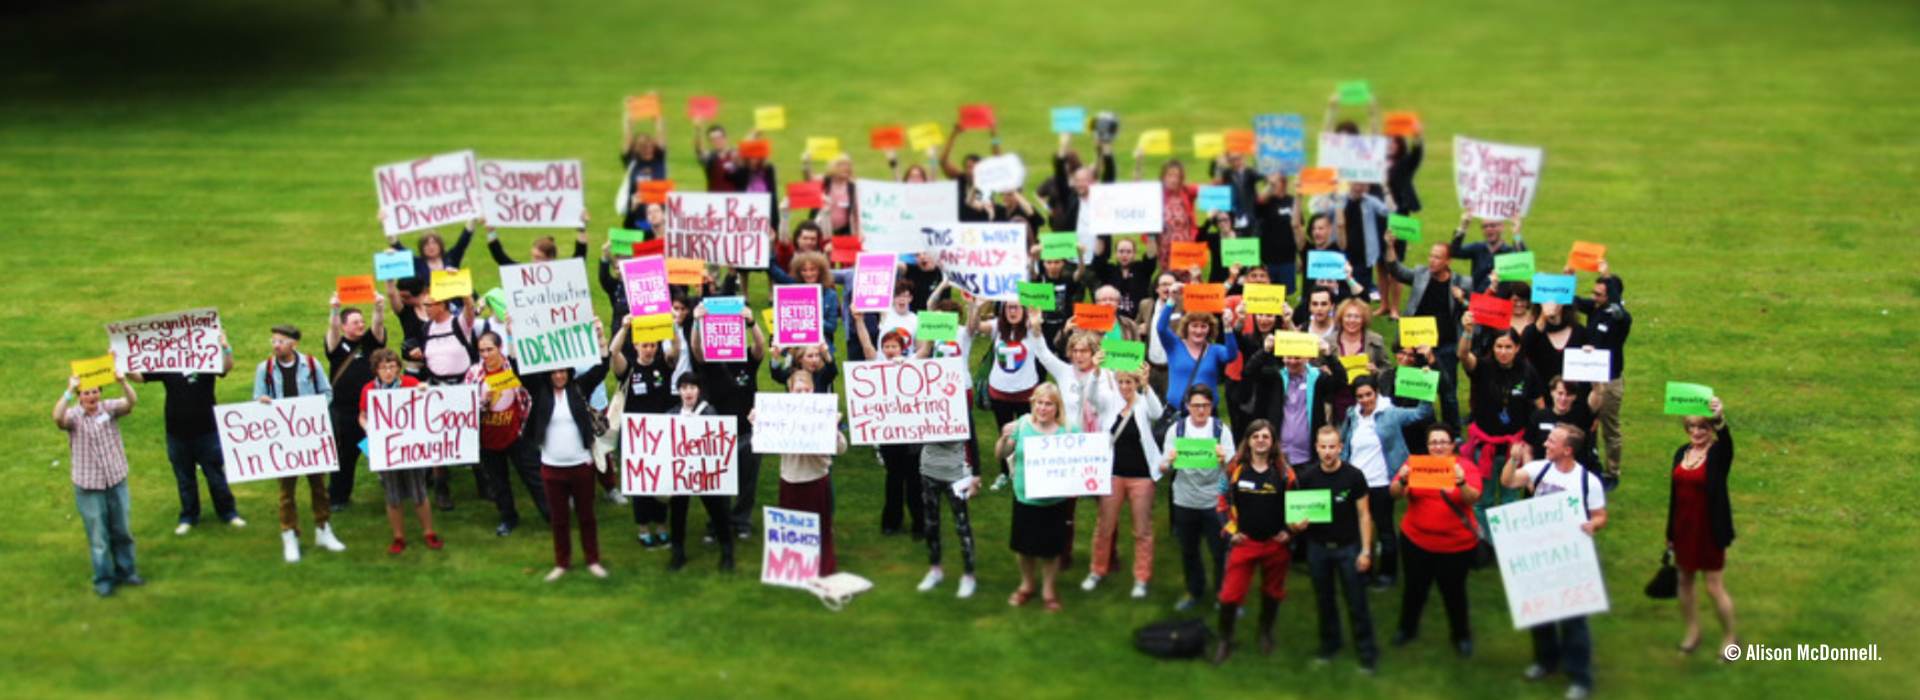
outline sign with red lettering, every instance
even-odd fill
[[[1104,496],[1111,492],[1112,453],[1113,441],[1106,433],[1064,433],[1051,435],[1038,435],[1021,438],[1022,468],[1025,494],[1029,498]]]
[[[846,396],[851,443],[865,445],[894,444],[916,444],[967,440],[971,435],[966,391],[971,381],[965,361],[960,358],[929,358],[902,361],[882,360],[851,362],[846,365]]]
[[[597,363],[600,357],[592,324],[595,318],[592,301],[595,289],[589,284],[584,259],[567,258],[562,260],[507,266],[500,268],[502,287],[514,325],[514,356],[519,363],[522,374]]]
[[[764,546],[764,558],[761,580],[763,584],[812,590],[818,573],[821,550],[821,515],[817,513],[763,506]]]
[[[224,472],[230,484],[338,471],[338,459],[328,396],[316,394],[262,403],[252,401],[215,407],[215,422],[225,463]]]
[[[1319,167],[1335,169],[1339,180],[1345,182],[1384,183],[1387,167],[1387,148],[1388,138],[1381,136],[1350,135],[1323,131],[1320,135],[1317,162]]]
[[[117,371],[127,374],[186,373],[218,374],[224,370],[224,360],[219,339],[223,333],[217,309],[207,308],[157,315],[105,325]]]
[[[1501,220],[1525,216],[1536,191],[1543,158],[1543,148],[1519,146],[1482,142],[1456,135],[1454,143],[1456,191],[1463,210],[1480,219]]]
[[[666,204],[668,195],[674,188],[674,182],[670,180],[649,180],[638,183],[642,204]]]
[[[1507,329],[1511,327],[1513,304],[1512,300],[1500,298],[1489,294],[1476,294],[1471,297],[1469,310],[1475,325],[1495,329]]]
[[[479,162],[479,179],[487,225],[500,228],[570,228],[579,226],[586,207],[581,165],[579,160],[545,161],[520,161],[486,160]]]
[[[668,195],[666,234],[667,257],[694,259],[731,268],[765,269],[768,265],[770,256],[770,236],[776,212],[771,211],[771,200],[766,194],[706,193],[674,192]]]
[[[687,416],[663,414],[626,414],[621,431],[621,491],[631,496],[715,495],[729,496],[738,494],[737,446],[737,418],[733,416]]]
[[[921,230],[929,247],[937,250],[940,268],[946,280],[954,287],[976,299],[1012,302],[1019,302],[1019,283],[1026,278],[1028,262],[1027,225],[1016,223],[951,224],[929,226]]]
[[[479,424],[481,384],[458,384],[432,387],[385,389],[368,392],[366,412],[366,450],[370,469],[375,472],[474,463],[480,460]]]
[[[479,218],[482,211],[482,194],[477,182],[475,158],[472,151],[461,151],[410,161],[379,166],[374,169],[380,214],[385,234],[391,236]]]

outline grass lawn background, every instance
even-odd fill
[[[877,534],[880,472],[864,448],[836,464],[842,565],[880,586],[837,615],[797,592],[758,585],[753,545],[734,577],[713,573],[714,551],[695,544],[687,572],[665,575],[666,554],[634,545],[625,509],[601,509],[609,579],[539,584],[551,553],[538,523],[503,541],[463,478],[459,510],[438,517],[449,548],[388,559],[376,479],[362,474],[357,507],[335,521],[350,551],[281,563],[271,483],[236,486],[247,529],[204,525],[185,539],[170,534],[178,504],[164,454],[160,387],[149,387],[126,427],[141,570],[154,584],[99,602],[88,592],[85,546],[67,478],[67,442],[47,421],[71,360],[103,352],[105,322],[217,304],[247,377],[274,323],[300,323],[317,353],[333,276],[363,273],[378,236],[371,166],[468,147],[489,158],[585,158],[596,250],[613,215],[620,96],[658,88],[668,109],[672,176],[698,183],[681,106],[689,94],[719,94],[724,122],[740,134],[757,104],[785,104],[790,128],[773,139],[783,180],[794,179],[804,136],[839,136],[868,178],[884,173],[864,137],[877,124],[951,123],[960,103],[995,104],[1005,143],[1039,173],[1052,146],[1046,110],[1071,103],[1122,114],[1125,145],[1143,128],[1171,128],[1191,165],[1190,134],[1248,125],[1252,113],[1302,112],[1314,127],[1336,81],[1369,78],[1386,108],[1420,111],[1431,149],[1419,179],[1427,231],[1446,231],[1459,217],[1451,183],[1451,135],[1546,147],[1546,165],[1525,238],[1549,262],[1576,239],[1606,242],[1637,322],[1628,357],[1626,480],[1599,540],[1614,611],[1594,619],[1599,689],[1609,697],[1803,697],[1844,688],[1869,697],[1900,697],[1920,685],[1916,574],[1914,320],[1920,288],[1910,197],[1916,183],[1920,7],[1896,2],[1381,3],[1340,7],[1279,3],[637,3],[441,0],[400,18],[330,2],[105,2],[0,22],[0,224],[13,261],[0,314],[0,443],[14,459],[0,474],[0,695],[211,697],[686,693],[712,690],[752,697],[1247,695],[1314,698],[1353,692],[1403,697],[1559,697],[1563,682],[1527,686],[1528,636],[1511,628],[1496,572],[1471,577],[1477,657],[1454,659],[1437,599],[1430,602],[1419,644],[1385,651],[1379,678],[1358,677],[1351,656],[1315,669],[1311,585],[1295,576],[1274,660],[1246,652],[1226,668],[1149,661],[1130,649],[1130,629],[1169,616],[1180,584],[1175,546],[1162,537],[1152,601],[1129,601],[1118,578],[1091,597],[1075,589],[1085,564],[1063,574],[1063,615],[1002,604],[1015,582],[1004,491],[975,501],[983,587],[973,601],[912,591],[926,563],[922,545]],[[1682,631],[1674,607],[1639,595],[1661,548],[1669,455],[1685,436],[1658,401],[1667,379],[1711,384],[1726,401],[1740,449],[1731,485],[1739,537],[1728,574],[1746,642],[1880,646],[1883,663],[1713,664],[1717,626],[1704,608],[1707,648],[1683,661],[1670,650]],[[1398,591],[1371,598],[1382,641],[1399,615]],[[469,258],[483,290],[497,278],[478,241]],[[247,380],[222,382],[223,401],[247,398]],[[507,249],[521,255],[532,232],[506,231]],[[969,134],[960,151],[986,151],[985,137]]]

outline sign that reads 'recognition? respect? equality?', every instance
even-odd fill
[[[225,368],[220,340],[223,331],[217,309],[209,307],[105,324],[115,369],[123,374],[190,373],[218,374]]]

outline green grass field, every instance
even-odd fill
[[[1451,135],[1545,146],[1547,164],[1525,233],[1545,260],[1579,239],[1606,242],[1638,323],[1629,349],[1626,480],[1599,541],[1614,609],[1593,622],[1602,697],[1904,697],[1920,686],[1913,479],[1920,438],[1913,424],[1920,258],[1910,245],[1920,111],[1920,7],[1898,2],[1379,3],[1341,8],[1287,3],[826,3],[776,4],[438,1],[403,17],[334,2],[104,1],[48,14],[9,16],[0,27],[0,213],[13,260],[0,315],[0,443],[14,459],[0,475],[0,695],[15,697],[354,697],[725,693],[741,697],[1073,697],[1208,696],[1559,697],[1565,683],[1524,684],[1530,641],[1510,624],[1496,573],[1471,578],[1478,656],[1463,662],[1444,649],[1442,611],[1430,603],[1420,644],[1386,653],[1377,679],[1358,676],[1351,659],[1314,669],[1310,585],[1295,578],[1275,659],[1244,653],[1225,668],[1148,660],[1130,648],[1132,628],[1169,617],[1180,577],[1172,538],[1163,538],[1152,601],[1132,602],[1115,582],[1090,597],[1070,587],[1059,616],[1003,604],[1018,577],[1006,545],[1006,492],[976,501],[983,589],[972,601],[915,593],[925,548],[878,532],[880,471],[862,448],[837,466],[842,567],[874,579],[879,588],[836,615],[799,592],[760,586],[755,564],[721,577],[703,546],[688,571],[668,576],[663,553],[634,545],[624,510],[603,509],[608,581],[579,576],[542,586],[550,544],[536,526],[502,541],[464,479],[459,509],[439,517],[448,549],[387,558],[376,480],[362,476],[357,508],[335,519],[350,551],[281,563],[270,483],[237,485],[247,529],[205,525],[186,538],[171,535],[177,504],[164,450],[158,386],[126,426],[141,569],[153,585],[95,600],[67,475],[67,441],[47,421],[71,360],[104,352],[104,322],[217,304],[245,368],[265,357],[268,327],[295,321],[319,337],[333,276],[362,273],[378,236],[371,166],[466,147],[495,158],[585,158],[597,246],[612,218],[620,96],[657,88],[674,115],[689,94],[721,95],[726,124],[743,128],[752,105],[785,104],[791,127],[775,143],[789,179],[805,135],[838,135],[870,177],[883,173],[864,136],[871,125],[951,120],[960,103],[995,104],[1009,149],[1037,157],[1051,147],[1046,109],[1067,103],[1120,111],[1128,130],[1169,127],[1183,146],[1194,131],[1246,126],[1254,112],[1318,113],[1336,81],[1367,77],[1387,108],[1420,111],[1432,145],[1420,181],[1430,232],[1454,222]],[[1717,629],[1705,610],[1708,649],[1680,660],[1676,609],[1639,595],[1660,553],[1670,451],[1685,438],[1676,419],[1660,415],[1659,388],[1668,379],[1716,386],[1742,442],[1732,482],[1739,538],[1728,573],[1746,642],[1879,646],[1882,663],[1713,663]],[[686,121],[669,122],[675,176],[696,181]],[[1399,611],[1398,593],[1373,596],[1375,621],[1388,632]],[[479,283],[491,287],[495,267],[475,250]],[[223,400],[247,398],[246,381],[227,381]],[[529,232],[506,232],[510,250],[524,251]]]

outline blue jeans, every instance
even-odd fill
[[[129,529],[130,498],[127,481],[123,481],[106,489],[96,490],[74,486],[75,500],[87,534],[95,585],[114,585],[136,574],[134,542]]]
[[[1591,689],[1594,683],[1591,668],[1592,644],[1587,617],[1581,616],[1535,626],[1531,629],[1534,645],[1534,662],[1548,671],[1564,670],[1573,684]]]
[[[1293,263],[1275,265],[1271,264],[1264,266],[1269,274],[1269,278],[1273,284],[1292,286],[1297,275],[1297,265]],[[1297,297],[1301,290],[1295,287],[1288,290],[1288,297]]]
[[[203,435],[190,437],[167,433],[167,453],[176,481],[181,507],[179,523],[191,525],[197,524],[201,514],[201,508],[196,470],[205,476],[208,491],[218,517],[224,522],[240,517],[223,469],[223,458],[217,433],[209,432]]]
[[[1349,619],[1352,626],[1357,655],[1362,664],[1371,664],[1377,659],[1378,649],[1374,636],[1366,588],[1359,573],[1356,560],[1361,551],[1358,542],[1339,547],[1329,547],[1310,540],[1307,547],[1308,561],[1318,612],[1321,655],[1333,655],[1342,645],[1338,606],[1334,589],[1336,573],[1346,598]]]

